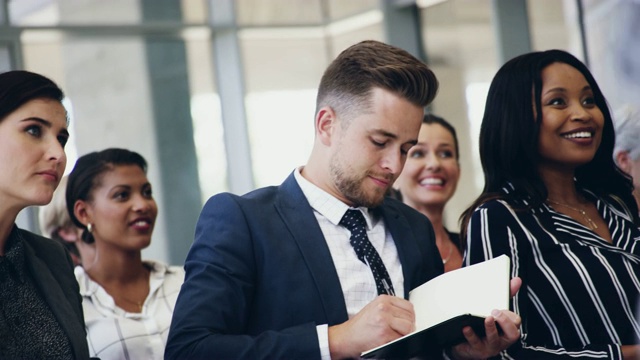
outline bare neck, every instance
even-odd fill
[[[99,246],[102,244],[96,244],[96,249],[93,263],[84,266],[85,270],[92,279],[101,285],[108,284],[128,284],[148,280],[149,271],[142,262],[140,251],[133,251],[129,252],[119,251],[115,251],[105,246]]]
[[[584,200],[577,190],[574,179],[574,172],[545,170],[547,171],[541,171],[541,176],[548,193],[548,199],[569,204],[574,204],[584,202]]]

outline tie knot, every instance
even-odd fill
[[[366,228],[366,221],[361,211],[357,210],[349,209],[343,216],[340,221],[340,225],[344,226],[352,232],[354,229],[361,228]]]

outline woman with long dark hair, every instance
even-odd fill
[[[640,287],[640,247],[635,244],[640,235],[638,216],[631,180],[613,162],[614,134],[612,119],[603,94],[586,66],[570,54],[559,49],[525,54],[508,61],[498,72],[490,87],[480,133],[480,154],[485,175],[485,186],[481,195],[463,215],[463,227],[467,241],[465,266],[505,254],[510,256],[512,276],[519,276],[523,282],[521,290],[512,300],[512,309],[522,317],[521,340],[505,351],[513,358],[546,358],[567,357],[620,359],[636,356],[640,332],[636,304]]]

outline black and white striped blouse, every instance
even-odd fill
[[[638,304],[640,287],[640,230],[633,224],[625,206],[613,199],[601,199],[589,192],[585,192],[595,203],[611,234],[611,244],[583,225],[543,204],[539,209],[515,210],[516,206],[503,200],[491,200],[475,210],[469,224],[464,264],[469,265],[505,254],[512,259],[512,276],[522,277],[523,285],[511,303],[512,309],[522,317],[521,340],[500,355],[506,359],[580,358],[622,359],[620,345],[639,344],[640,330]]]

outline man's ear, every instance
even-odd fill
[[[631,173],[632,162],[628,151],[621,151],[616,154],[616,162],[620,168],[621,169],[626,173],[629,174]]]
[[[335,112],[332,108],[328,106],[323,106],[318,112],[315,119],[316,135],[321,142],[326,146],[331,146],[331,139],[335,131],[335,127],[337,126],[337,121]]]

